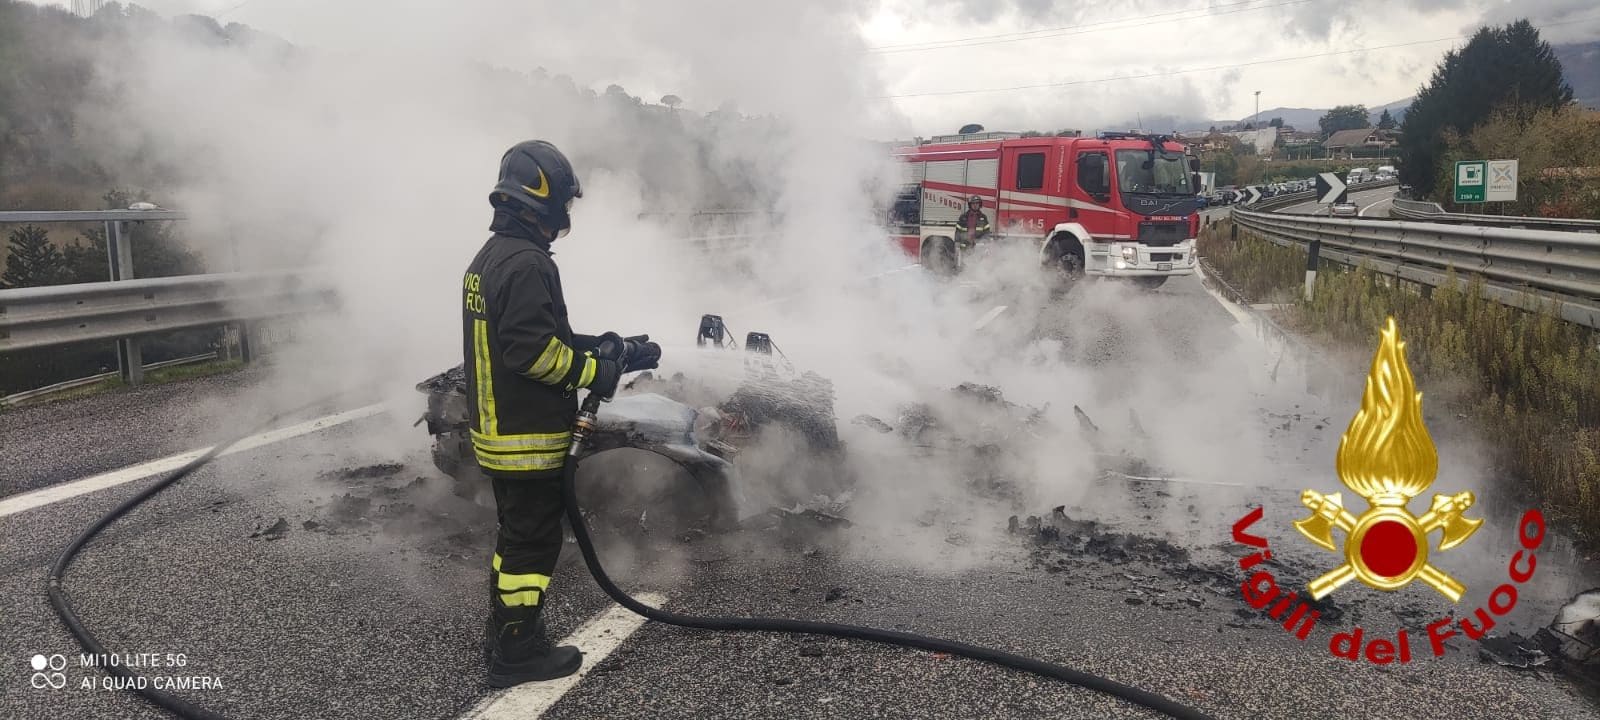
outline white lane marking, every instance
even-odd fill
[[[1386,197],[1363,207],[1358,211],[1358,216],[1365,217],[1368,210],[1381,204],[1388,202],[1392,202],[1393,197]]]
[[[975,331],[981,330],[1008,309],[1008,306],[1000,305],[993,308],[980,318],[976,323],[973,329]]]
[[[591,670],[619,647],[623,641],[645,623],[646,619],[619,605],[613,605],[579,627],[559,644],[576,646],[584,652],[583,663],[578,672],[570,676],[552,681],[532,682],[491,694],[462,716],[462,720],[489,720],[530,719],[540,717],[586,676]],[[640,593],[634,597],[647,605],[659,607],[667,600],[662,594]]]
[[[13,496],[0,501],[0,518],[51,504],[74,497],[175,470],[205,454],[211,448],[204,448]],[[384,404],[374,404],[251,436],[240,441],[220,454],[224,456],[253,449],[375,415],[385,411]]]

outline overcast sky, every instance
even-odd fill
[[[1236,120],[1252,114],[1258,89],[1261,109],[1358,103],[1375,106],[1412,96],[1442,54],[1480,24],[1530,17],[1554,43],[1600,39],[1600,7],[1592,0],[1135,0],[1118,3],[1054,2],[1047,0],[819,0],[801,12],[772,13],[766,0],[731,5],[693,0],[674,2],[515,3],[469,0],[448,4],[410,0],[332,3],[319,0],[150,0],[141,4],[164,14],[197,12],[247,24],[295,42],[332,50],[358,50],[376,43],[458,54],[519,70],[542,66],[599,89],[613,81],[648,100],[676,92],[693,108],[711,109],[728,100],[753,113],[781,108],[782,98],[759,86],[765,51],[779,22],[800,24],[793,37],[825,37],[827,42],[811,41],[820,64],[845,65],[871,98],[902,117],[902,128],[919,135],[948,132],[969,121],[997,128],[1098,128],[1139,115]],[[673,32],[702,34],[703,57],[677,57],[683,46],[653,55],[641,38],[668,24]],[[803,51],[774,54],[772,61],[807,62]]]

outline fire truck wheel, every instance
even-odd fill
[[[1132,278],[1141,289],[1153,290],[1162,286],[1167,280],[1167,276],[1145,276]]]
[[[931,237],[923,242],[921,257],[921,263],[925,269],[938,276],[949,277],[956,275],[959,268],[958,252],[953,240],[946,237]]]
[[[1076,253],[1069,251],[1055,257],[1053,263],[1063,282],[1068,283],[1073,283],[1081,279],[1084,274],[1083,258]]]

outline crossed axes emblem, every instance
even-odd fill
[[[1355,578],[1376,589],[1393,591],[1419,579],[1452,601],[1460,601],[1465,586],[1429,562],[1429,533],[1441,529],[1440,552],[1463,544],[1484,522],[1463,515],[1476,501],[1471,491],[1450,495],[1435,494],[1430,509],[1418,517],[1407,510],[1407,503],[1434,482],[1438,464],[1436,450],[1421,419],[1421,398],[1405,360],[1395,320],[1388,319],[1368,377],[1361,408],[1342,437],[1337,458],[1337,472],[1344,485],[1368,501],[1371,507],[1357,517],[1344,507],[1340,493],[1324,494],[1309,489],[1302,492],[1301,501],[1313,514],[1293,524],[1311,542],[1330,551],[1339,552],[1332,535],[1335,528],[1346,533],[1343,564],[1308,583],[1313,599],[1321,599]]]

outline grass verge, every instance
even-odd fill
[[[143,385],[156,385],[222,374],[238,370],[244,367],[243,361],[238,359],[213,360],[185,365],[170,366],[146,371]],[[16,408],[29,407],[66,401],[113,392],[130,387],[119,377],[111,377],[92,384],[61,391],[13,405],[0,405],[0,412]]]

